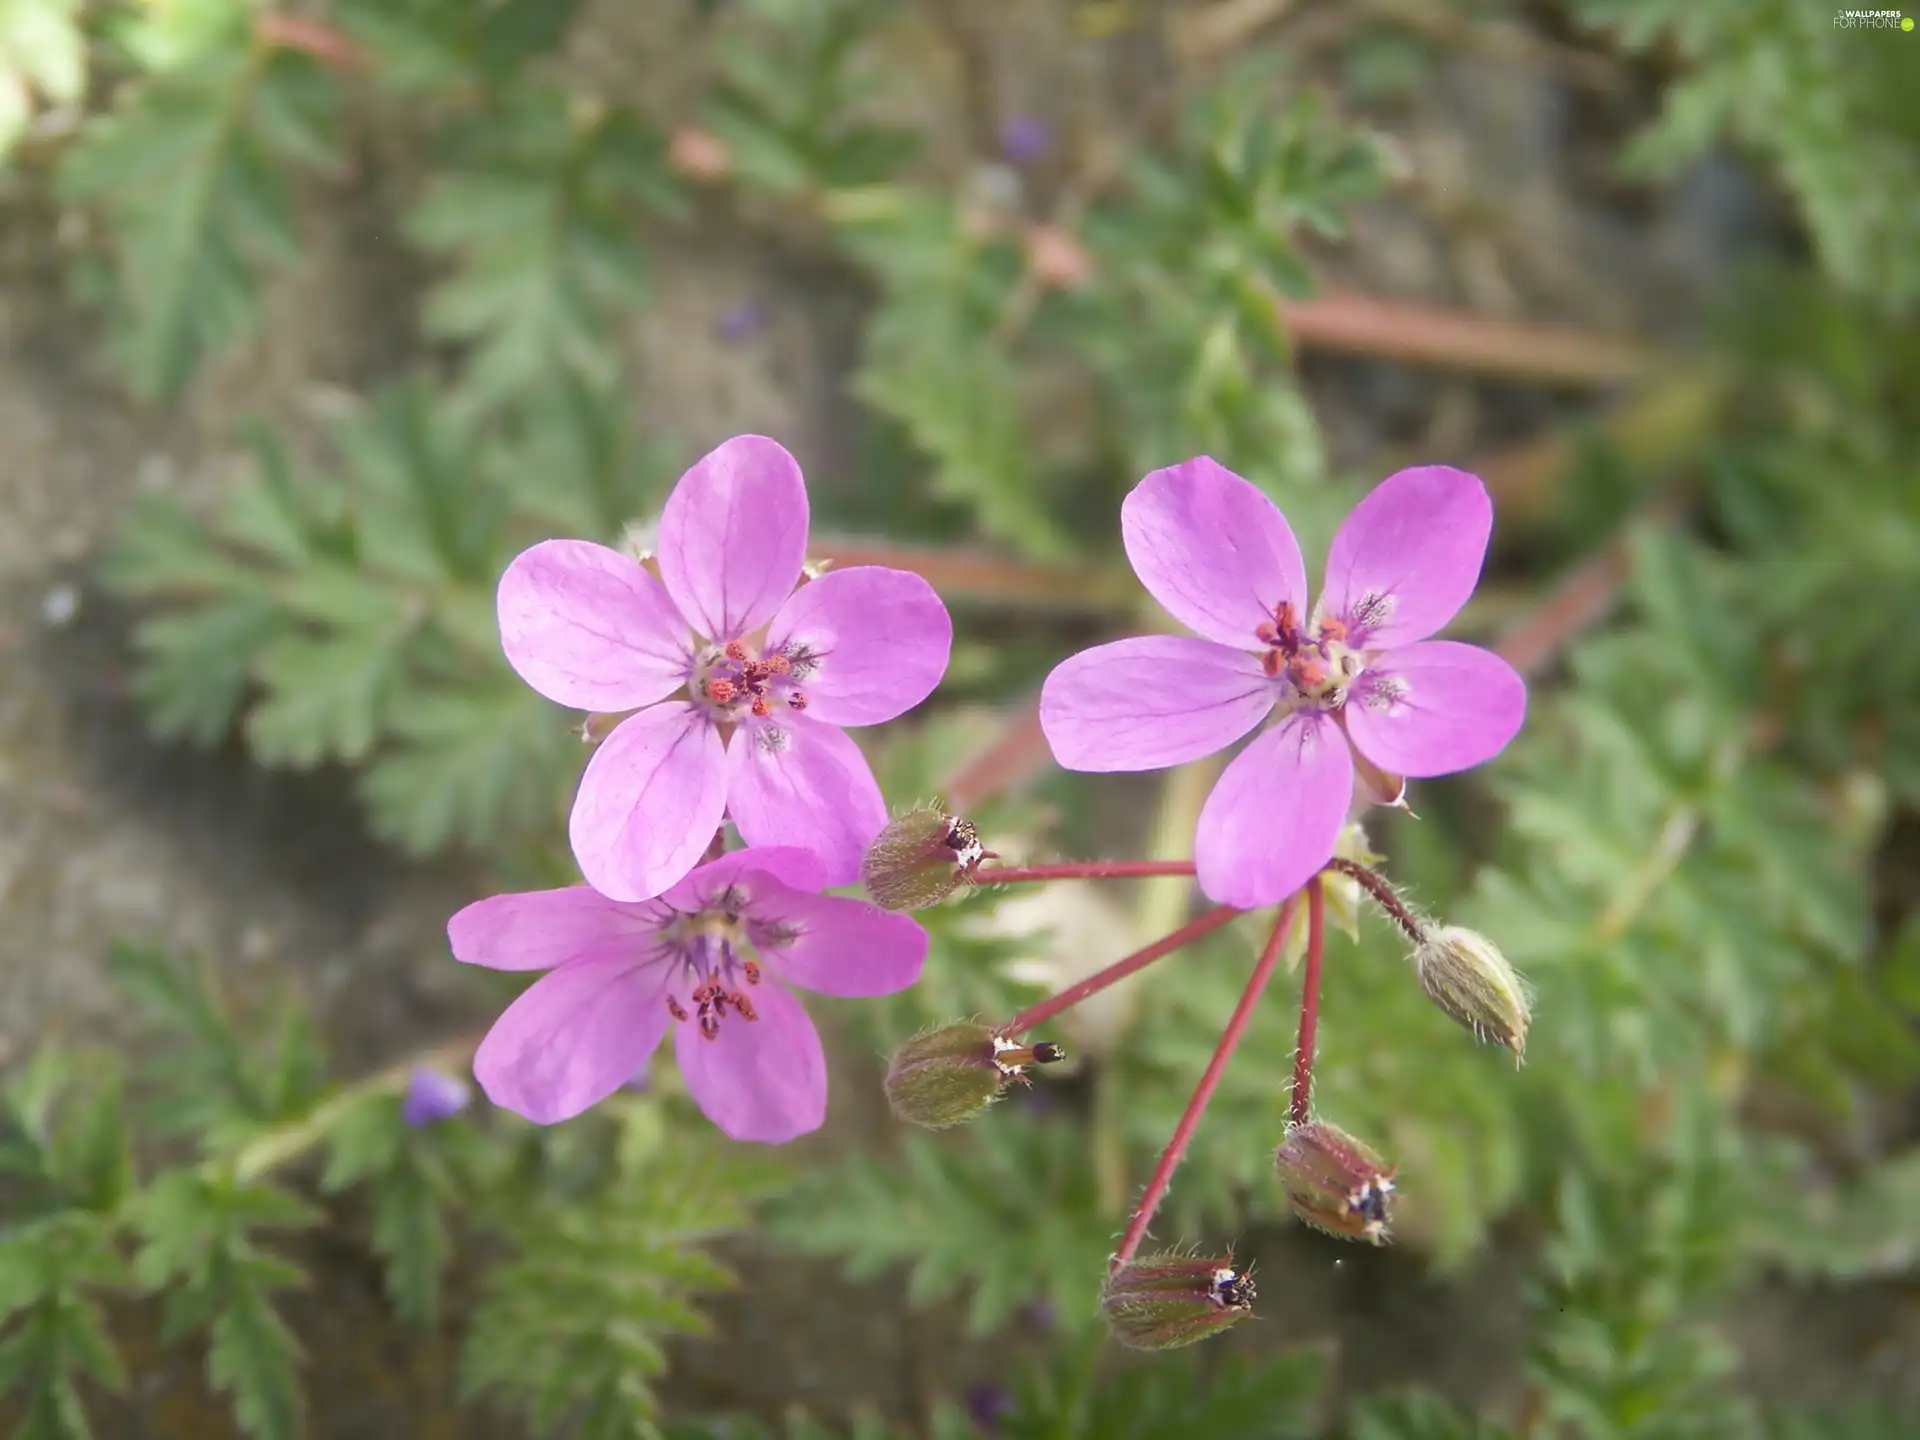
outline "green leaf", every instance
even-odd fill
[[[455,266],[426,302],[425,324],[432,335],[473,345],[459,397],[469,412],[480,413],[541,390],[566,376],[605,386],[620,373],[613,320],[645,294],[636,228],[645,215],[676,208],[676,192],[663,165],[661,143],[628,111],[576,114],[557,91],[520,92],[461,158],[458,168],[441,175],[406,221],[411,239]]]
[[[1505,1427],[1462,1411],[1459,1407],[1437,1396],[1421,1394],[1365,1396],[1350,1410],[1343,1433],[1344,1440],[1508,1440],[1510,1433]]]
[[[534,1430],[546,1431],[566,1422],[601,1440],[653,1439],[657,1414],[652,1382],[665,1365],[664,1342],[671,1336],[705,1333],[705,1322],[689,1302],[695,1294],[733,1283],[729,1272],[706,1253],[702,1243],[746,1224],[752,1203],[774,1182],[765,1162],[733,1149],[675,1139],[660,1146],[631,1149],[604,1186],[568,1202],[544,1185],[504,1218],[512,1254],[485,1276],[481,1305],[472,1317],[461,1364],[463,1393],[495,1396],[523,1412]]]
[[[291,1440],[302,1433],[305,1410],[298,1377],[299,1345],[272,1301],[277,1292],[307,1283],[303,1271],[256,1245],[254,1231],[306,1228],[319,1222],[319,1212],[288,1192],[267,1186],[245,1186],[202,1172],[182,1171],[164,1175],[141,1197],[134,1214],[144,1241],[135,1263],[142,1280],[151,1288],[167,1287],[165,1329],[171,1339],[190,1329],[206,1329],[209,1339],[207,1373],[213,1390],[231,1396],[236,1421],[253,1440]]]
[[[398,90],[460,89],[476,83],[496,87],[516,77],[530,63],[558,48],[581,7],[581,0],[342,0],[336,9],[341,27],[379,57],[379,82]]]
[[[200,366],[245,336],[256,322],[264,276],[297,260],[300,248],[286,171],[331,164],[331,91],[310,60],[256,43],[244,30],[174,69],[131,86],[113,114],[97,121],[61,164],[61,183],[68,198],[99,205],[116,242],[117,303],[124,320],[116,345],[136,391],[147,399],[172,399]]]
[[[906,1296],[911,1305],[928,1305],[970,1287],[969,1333],[986,1334],[1028,1303],[1051,1299],[1062,1316],[1086,1322],[1097,1313],[1097,1298],[1111,1248],[1112,1219],[1101,1210],[1087,1146],[1069,1142],[1066,1130],[1003,1104],[964,1130],[934,1136],[911,1132],[893,1156],[856,1156],[808,1178],[780,1203],[769,1221],[776,1237],[804,1253],[841,1257],[851,1278],[868,1279],[898,1265],[906,1269]]]
[[[91,1288],[126,1286],[127,1266],[115,1249],[113,1223],[98,1215],[70,1212],[12,1228],[0,1238],[0,1398],[17,1395],[24,1410],[17,1434],[53,1437],[86,1437],[91,1434],[75,1382],[82,1379],[114,1393],[126,1387],[126,1373]]]
[[[529,831],[559,813],[580,748],[560,710],[504,673],[485,686],[440,689],[415,696],[393,718],[394,745],[370,767],[360,783],[376,832],[412,854],[430,854],[456,842],[483,849],[503,834]]]

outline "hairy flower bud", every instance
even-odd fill
[[[1275,1156],[1276,1168],[1295,1217],[1327,1233],[1380,1245],[1389,1239],[1389,1216],[1396,1170],[1351,1135],[1323,1121],[1291,1125]]]
[[[1028,1064],[1050,1064],[1066,1058],[1062,1046],[1044,1041],[1026,1046],[993,1033],[987,1026],[969,1021],[923,1031],[898,1049],[890,1061],[883,1087],[896,1118],[930,1129],[947,1128],[970,1119],[998,1099],[1009,1083],[1031,1084],[1024,1070]]]
[[[862,880],[871,899],[885,910],[900,911],[921,909],[943,900],[962,884],[971,882],[981,861],[998,856],[983,848],[974,824],[930,806],[913,809],[881,830],[862,858]]]
[[[1523,1058],[1532,1009],[1525,985],[1501,952],[1484,935],[1459,927],[1435,927],[1414,957],[1421,986],[1439,1009],[1481,1039],[1505,1046],[1519,1059]]]
[[[1131,1261],[1120,1266],[1108,1276],[1100,1298],[1103,1315],[1116,1340],[1136,1350],[1162,1350],[1182,1347],[1223,1331],[1251,1313],[1256,1293],[1251,1274],[1235,1269],[1231,1254],[1219,1257],[1171,1250]]]

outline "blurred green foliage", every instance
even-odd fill
[[[1372,836],[1424,908],[1492,935],[1538,990],[1526,1070],[1470,1042],[1424,1001],[1393,930],[1368,918],[1329,951],[1316,1106],[1400,1164],[1402,1243],[1458,1273],[1508,1224],[1528,1266],[1523,1413],[1476,1414],[1433,1394],[1334,1395],[1325,1357],[1275,1338],[1128,1367],[1100,1346],[1095,1298],[1111,1239],[1203,1064],[1263,936],[1235,925],[1147,975],[1104,1025],[1070,1037],[1083,1062],[971,1125],[796,1168],[713,1138],[673,1091],[622,1096],[569,1126],[539,1131],[495,1114],[413,1130],[400,1120],[401,1071],[343,1081],[298,1002],[236,1019],[200,970],[130,947],[115,968],[162,1029],[130,1066],[48,1045],[11,1079],[0,1137],[0,1382],[27,1437],[87,1436],[89,1403],[129,1385],[110,1319],[131,1296],[162,1294],[169,1341],[192,1339],[244,1432],[268,1440],[302,1432],[301,1353],[283,1302],[315,1277],[314,1237],[343,1233],[377,1262],[394,1313],[415,1326],[446,1325],[448,1273],[474,1267],[461,1334],[463,1390],[547,1435],[888,1440],[888,1422],[661,1417],[655,1389],[672,1340],[705,1332],[697,1296],[733,1282],[715,1247],[735,1230],[900,1282],[913,1306],[957,1298],[980,1336],[1046,1299],[1059,1317],[1016,1376],[998,1433],[1014,1437],[1335,1436],[1369,1440],[1481,1440],[1509,1436],[1887,1438],[1914,1428],[1889,1408],[1773,1413],[1746,1394],[1723,1320],[1730,1302],[1766,1275],[1835,1283],[1910,1273],[1920,1246],[1920,1151],[1877,1119],[1920,1075],[1920,924],[1876,889],[1891,824],[1920,798],[1920,345],[1904,313],[1920,286],[1914,94],[1897,37],[1837,30],[1817,6],[1576,0],[1575,18],[1678,71],[1628,165],[1667,174],[1725,141],[1760,159],[1804,217],[1815,263],[1738,282],[1709,357],[1731,398],[1659,484],[1682,515],[1543,526],[1540,553],[1579,558],[1618,537],[1630,556],[1617,614],[1536,680],[1529,729],[1483,781],[1423,787],[1422,816]],[[100,222],[77,279],[101,301],[130,387],[159,401],[241,350],[299,250],[301,198],[336,172],[344,116],[403,97],[423,156],[401,228],[433,273],[417,321],[437,361],[359,400],[324,438],[256,428],[253,475],[210,514],[155,500],[128,519],[106,577],[145,606],[136,689],[157,733],[207,747],[238,738],[262,765],[352,767],[374,832],[420,856],[462,848],[568,880],[559,833],[582,747],[499,657],[492,585],[519,547],[554,533],[616,542],[659,503],[686,438],[631,435],[632,325],[649,303],[647,243],[693,220],[695,183],[720,184],[733,223],[818,254],[870,293],[852,387],[871,419],[867,473],[815,506],[823,519],[933,545],[978,536],[1058,590],[1066,561],[1115,569],[1118,497],[1149,468],[1208,452],[1266,488],[1308,536],[1324,534],[1360,485],[1331,473],[1275,301],[1312,288],[1307,255],[1383,185],[1383,148],[1321,95],[1258,57],[1087,163],[1058,214],[939,164],[899,115],[888,48],[922,8],[906,0],[741,0],[709,7],[712,67],[697,114],[591,92],[559,63],[582,7],[534,0],[343,0],[326,11],[365,63],[345,70],[287,46],[243,0],[161,4],[0,0],[0,150],[36,102],[108,97],[56,157],[60,190]],[[1007,911],[1008,895],[980,891],[924,915],[934,940],[925,983],[887,1001],[830,1006],[845,1035],[883,1052],[926,1023],[1010,1015],[1079,963],[1084,913]],[[1267,1166],[1283,1122],[1293,1026],[1284,980],[1259,1014],[1181,1170],[1159,1231],[1256,1250],[1287,1218]],[[999,849],[1124,847],[1098,785],[1059,775],[973,812]],[[1000,720],[973,709],[890,730],[873,754],[896,806],[937,794]],[[968,661],[968,698],[1010,702],[1066,649],[1040,621]],[[670,130],[695,123],[725,144],[725,181],[676,172]],[[1168,928],[1167,890],[1148,886],[1105,917],[1141,943]],[[1622,462],[1598,449],[1562,482],[1576,498],[1603,490]],[[1152,833],[1191,834],[1194,795],[1172,782]],[[974,1434],[956,1398],[911,1433]]]

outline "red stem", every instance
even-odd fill
[[[1154,1171],[1109,1266],[1115,1271],[1132,1259],[1137,1252],[1154,1215],[1170,1186],[1172,1175],[1192,1137],[1249,1022],[1254,1009],[1275,970],[1298,907],[1298,894],[1287,900],[1276,919],[1275,926],[1202,1077]]]
[[[977,869],[973,878],[980,884],[1069,879],[1108,879],[1195,875],[1195,866],[1193,861],[1100,861],[1070,862],[1028,867],[997,867]]]
[[[1091,996],[1221,927],[1241,912],[1231,907],[1222,906],[1209,911],[1166,936],[1114,963],[1063,991],[1021,1012],[995,1032],[1005,1037],[1013,1038],[1045,1022]]]
[[[1308,936],[1304,966],[1300,1021],[1296,1050],[1290,1117],[1293,1124],[1304,1124],[1308,1122],[1320,995],[1324,934],[1324,897],[1320,878],[1317,874],[1308,884]]]

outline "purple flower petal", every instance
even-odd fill
[[[885,804],[867,761],[857,745],[839,729],[804,714],[789,713],[767,721],[748,721],[735,733],[727,750],[726,809],[749,846],[796,846],[811,850],[820,860],[828,887],[856,882],[865,849],[888,821]]]
[[[795,678],[807,698],[809,715],[834,726],[857,726],[881,723],[905,713],[930,695],[947,669],[953,630],[946,608],[927,580],[910,572],[872,565],[828,572],[791,594],[768,629],[768,648],[787,647],[789,655],[805,650],[819,660],[813,672]]]
[[[714,727],[692,704],[667,701],[623,720],[596,750],[583,775],[570,818],[569,832],[574,855],[587,883],[612,899],[631,902],[652,898],[685,876],[696,865],[719,826],[727,800],[725,751]]]
[[[659,1043],[672,1020],[664,999],[667,968],[628,957],[595,959],[563,966],[534,983],[496,1022],[475,1054],[474,1074],[491,1101],[538,1124],[553,1124],[576,1116],[617,1090],[635,1075]]]
[[[535,691],[565,706],[592,711],[622,711],[652,705],[684,684],[691,670],[691,637],[662,584],[630,557],[592,542],[560,539],[542,542],[522,552],[510,563],[499,584],[497,602],[502,648],[510,665]]]
[[[713,1039],[704,1039],[697,1025],[684,1023],[676,1028],[676,1054],[690,1093],[708,1118],[733,1140],[781,1143],[819,1128],[825,1117],[827,1073],[819,1035],[800,1001],[771,976],[751,992],[757,1018],[750,1022],[738,1015],[729,1015]]]
[[[761,627],[776,613],[801,577],[808,531],[809,506],[801,470],[792,456],[773,439],[745,434],[726,441],[686,471],[665,504],[660,525],[657,557],[665,587],[687,622],[709,639],[724,643]]]
[[[549,970],[569,961],[607,953],[639,954],[653,944],[660,922],[642,910],[612,901],[586,885],[497,895],[472,903],[455,914],[448,923],[448,937],[456,960],[503,971]]]
[[[415,1066],[410,1074],[408,1087],[402,1103],[402,1120],[409,1128],[420,1128],[453,1118],[466,1108],[471,1099],[471,1087],[461,1080],[426,1066]]]
[[[1042,728],[1058,763],[1069,770],[1099,772],[1152,770],[1180,764],[1220,751],[1247,733],[1271,710],[1278,689],[1253,655],[1210,641],[1182,636],[1148,636],[1113,642],[1074,655],[1054,669],[1043,686],[1039,714]]]
[[[927,931],[904,915],[891,913],[859,900],[806,893],[764,881],[756,890],[749,914],[750,930],[756,948],[781,980],[804,989],[841,997],[870,997],[895,993],[919,981],[929,943]]]
[[[1199,886],[1214,903],[1249,909],[1277,903],[1299,889],[1332,856],[1346,817],[1353,787],[1353,768],[1349,748],[1338,726],[1322,712],[1298,712],[1259,737],[1226,768],[1203,809],[1196,832],[1195,859]]]
[[[811,851],[797,847],[762,846],[732,851],[701,865],[660,897],[664,904],[677,912],[690,913],[705,908],[716,896],[747,874],[755,872],[771,877],[782,886],[815,893],[824,887],[819,859]]]
[[[1204,456],[1148,474],[1122,502],[1122,530],[1127,555],[1142,584],[1173,617],[1205,638],[1248,652],[1261,648],[1254,632],[1281,602],[1291,602],[1304,620],[1307,590],[1299,544],[1278,507],[1252,484]]]
[[[1434,640],[1390,651],[1368,668],[1351,689],[1343,712],[1349,737],[1367,759],[1393,774],[1415,777],[1443,776],[1478,765],[1498,754],[1518,732],[1525,718],[1527,698],[1524,681],[1503,658],[1476,646]]]
[[[1439,630],[1458,613],[1478,583],[1492,527],[1492,505],[1483,483],[1471,474],[1443,465],[1404,469],[1385,479],[1356,506],[1339,528],[1330,549],[1322,600],[1324,614],[1347,623],[1347,642],[1357,649],[1390,649],[1423,639]]]

